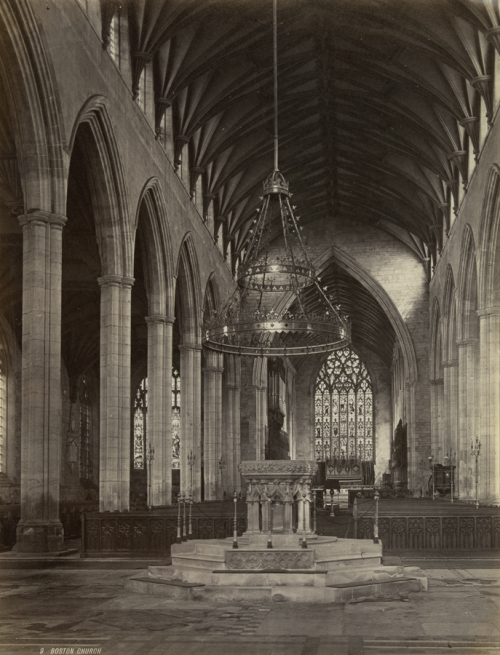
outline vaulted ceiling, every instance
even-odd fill
[[[422,256],[435,244],[449,205],[457,207],[459,183],[468,184],[467,148],[478,151],[481,104],[490,118],[492,110],[492,74],[494,47],[499,47],[499,0],[280,0],[278,7],[280,169],[288,179],[304,224],[338,215],[344,220],[364,221],[391,232]],[[224,233],[236,253],[244,246],[250,219],[258,203],[262,181],[272,168],[272,0],[130,0],[128,6],[134,86],[138,88],[141,73],[147,61],[153,61],[157,129],[168,104],[173,106],[176,158],[188,142],[192,185],[201,174],[207,203],[214,197],[215,216],[225,224]],[[117,4],[111,0],[108,10]]]

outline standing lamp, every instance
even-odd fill
[[[450,465],[450,475],[451,495],[451,503],[455,502],[454,501],[454,467],[456,459],[456,453],[451,448],[447,455],[445,455],[445,460],[448,460]]]
[[[471,456],[475,458],[475,479],[476,501],[476,509],[479,508],[478,491],[478,478],[479,480],[478,471],[478,460],[480,453],[481,447],[481,443],[478,437],[476,437],[475,443],[471,443]]]

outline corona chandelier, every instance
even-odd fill
[[[225,353],[252,356],[286,356],[325,353],[344,347],[350,342],[350,322],[316,274],[303,242],[299,220],[290,201],[289,185],[278,169],[278,96],[277,73],[277,0],[273,0],[273,62],[274,84],[274,171],[264,182],[262,202],[250,230],[244,257],[237,271],[238,286],[220,312],[214,311],[205,321],[203,328],[203,343],[207,348]],[[305,290],[314,286],[319,294],[321,307],[313,311],[306,309],[303,296]],[[278,247],[271,245],[280,235],[276,230],[276,222],[279,226],[283,244]],[[289,302],[276,304],[278,293],[285,294]]]

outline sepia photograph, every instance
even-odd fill
[[[500,655],[500,0],[0,0],[0,655]]]

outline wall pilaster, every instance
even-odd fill
[[[213,351],[207,350],[204,371],[204,484],[205,500],[213,500],[222,499],[223,493],[223,484],[219,484],[220,478],[225,475],[226,469],[221,472],[219,468],[219,459],[224,459],[224,468],[228,465],[228,457],[222,448],[222,390],[223,354]]]
[[[181,436],[180,459],[180,492],[188,495],[192,493],[194,502],[201,502],[201,344],[183,344],[179,346],[180,352],[181,398]],[[191,469],[189,463],[189,456],[192,452],[194,459],[194,464]]]

